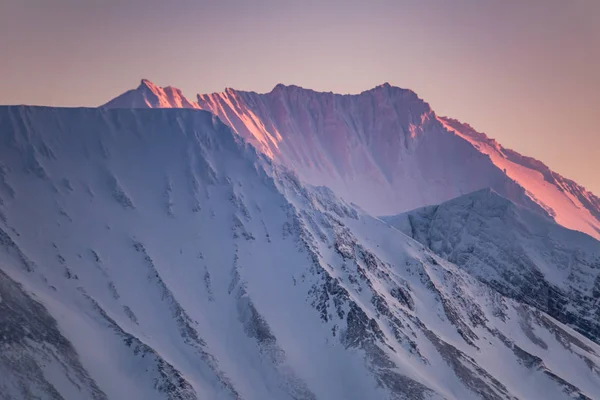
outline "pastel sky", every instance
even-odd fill
[[[383,0],[171,0],[0,0],[0,104],[27,104],[65,106],[96,106],[139,84],[140,78],[147,78],[160,85],[178,86],[191,98],[197,93],[221,91],[226,87],[265,92],[280,82],[325,91],[356,93],[384,82],[414,90],[440,114],[457,118],[497,139],[505,146],[541,160],[600,195],[600,1],[594,0],[423,0],[419,1]]]

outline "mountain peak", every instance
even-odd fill
[[[144,78],[142,78],[139,86],[140,88],[143,87],[148,87],[148,88],[152,87],[156,87],[156,85],[149,80]]]
[[[304,92],[321,93],[328,93],[326,92],[320,92],[310,89],[304,88],[298,85],[291,84],[287,85],[282,83],[278,83],[271,91],[270,93],[285,92],[289,92],[300,91]],[[332,92],[327,92],[330,93]]]
[[[139,86],[135,89],[130,90],[103,105],[103,107],[110,108],[199,108],[198,104],[189,100],[183,95],[181,90],[172,86],[160,87],[149,80],[144,78],[140,82]]]
[[[287,85],[286,85],[282,83],[278,83],[272,90],[272,91],[283,90],[287,88]]]
[[[159,95],[163,90],[164,89],[170,88],[170,86],[166,88],[163,88],[155,84],[151,81],[147,79],[143,78],[144,79],[141,79],[139,86],[134,90],[143,91],[148,91],[152,93],[152,94]]]
[[[422,101],[413,90],[392,85],[387,81],[372,88],[364,90],[360,92],[350,93],[339,93],[331,91],[317,90],[309,89],[298,85],[278,83],[271,91],[265,94],[283,92],[303,92],[317,94],[324,94],[338,96],[358,96],[369,93],[385,91],[388,93],[400,93],[407,94],[411,97],[413,97]]]
[[[392,94],[399,93],[410,96],[410,97],[414,97],[422,101],[418,96],[416,92],[408,88],[404,88],[390,84],[388,81],[383,83],[376,86],[371,89],[366,90],[361,93],[378,92],[384,92]]]

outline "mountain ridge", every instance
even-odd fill
[[[32,313],[31,322],[53,318],[63,337],[27,334],[13,312],[0,314],[1,342],[11,350],[0,355],[0,386],[8,397],[80,398],[90,393],[98,399],[267,399],[491,399],[537,398],[552,399],[592,398],[600,389],[600,346],[542,312],[498,293],[413,239],[337,197],[332,190],[307,185],[291,171],[255,149],[210,112],[182,109],[70,109],[19,107],[0,108],[0,306]],[[70,342],[62,353],[53,343]]]
[[[583,204],[587,203],[586,207],[595,217],[600,219],[600,198],[592,192],[576,182],[552,170],[543,162],[532,157],[522,155],[514,150],[506,148],[499,143],[494,139],[489,137],[484,133],[478,132],[468,124],[446,117],[438,117],[451,125],[462,127],[464,134],[474,137],[478,141],[487,143],[498,151],[503,153],[510,160],[525,167],[536,170],[543,175],[545,180],[551,184],[560,184],[569,186],[569,189],[579,193],[575,194]]]
[[[391,214],[410,210],[428,204],[436,204],[485,187],[492,187],[499,193],[517,203],[551,216],[560,224],[600,238],[600,198],[576,183],[554,172],[538,161],[502,147],[492,139],[455,120],[437,116],[430,106],[414,92],[385,83],[362,93],[340,95],[329,92],[318,92],[293,85],[278,84],[271,92],[260,93],[230,89],[210,94],[199,94],[192,106],[212,112],[237,133],[270,158],[297,171],[302,178],[311,184],[328,186],[342,197],[357,204],[376,215]],[[137,103],[144,107],[161,107],[154,102],[123,100],[121,95],[120,106],[114,99],[104,107],[127,107]],[[181,100],[174,99],[162,102],[169,107]]]

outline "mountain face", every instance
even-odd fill
[[[598,343],[600,338],[600,242],[580,232],[569,230],[541,216],[515,204],[488,189],[460,197],[436,206],[429,206],[396,216],[381,218],[396,228],[425,245],[439,255],[464,269],[471,275],[494,288],[503,294],[545,312]]]
[[[437,116],[414,92],[385,84],[356,95],[342,95],[316,92],[295,86],[278,85],[269,93],[260,94],[229,89],[222,93],[198,95],[197,102],[184,101],[217,116],[234,131],[271,159],[296,171],[300,177],[311,184],[328,186],[343,198],[360,206],[373,215],[391,215],[427,205],[437,204],[480,189],[489,188],[516,203],[548,216],[563,226],[600,238],[600,199],[577,184],[551,171],[542,163],[502,147],[493,140],[454,120]],[[174,98],[161,103],[139,100],[145,91],[143,83],[137,90],[131,91],[106,104],[106,107],[167,107],[183,101]]]
[[[410,238],[387,223],[338,198],[331,190],[304,184],[296,174],[240,139],[231,129],[209,112],[179,109],[64,109],[33,107],[0,107],[0,392],[5,399],[433,399],[592,399],[600,392],[600,346],[543,311],[472,276],[464,265]],[[560,288],[594,292],[582,280],[593,266],[581,262],[547,264],[545,279],[554,284],[554,273],[575,277]],[[561,230],[552,230],[550,237],[563,241]]]

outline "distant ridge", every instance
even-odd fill
[[[127,92],[103,106],[111,108],[149,108],[182,107],[206,110],[217,116],[235,132],[270,158],[296,171],[302,179],[312,184],[328,186],[337,194],[376,215],[392,214],[446,201],[458,196],[487,187],[516,203],[550,216],[559,224],[600,238],[600,199],[580,185],[551,170],[539,161],[503,147],[492,139],[453,119],[437,116],[428,104],[410,90],[398,88],[386,83],[354,95],[341,95],[304,89],[298,86],[277,84],[271,92],[261,94],[227,88],[224,92],[198,95],[196,101],[187,100],[178,89],[158,87],[144,79],[138,88]]]

